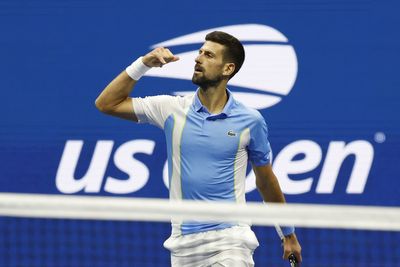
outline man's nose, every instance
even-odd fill
[[[201,55],[199,54],[195,59],[196,64],[197,63],[201,63]]]

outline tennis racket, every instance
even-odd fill
[[[298,261],[294,254],[290,254],[288,258],[289,262],[291,267],[299,267]]]

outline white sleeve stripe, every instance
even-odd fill
[[[137,118],[139,123],[143,123],[147,122],[145,116],[143,116],[144,113],[142,105],[138,98],[132,98],[132,101],[133,111]]]

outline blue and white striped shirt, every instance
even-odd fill
[[[263,117],[257,110],[251,109],[236,101],[228,89],[228,101],[220,114],[210,114],[206,107],[202,105],[197,93],[185,97],[164,95],[141,98],[132,98],[134,111],[140,123],[150,123],[164,130],[167,144],[170,193],[170,199],[177,200],[183,200],[229,201],[240,203],[245,203],[245,187],[246,171],[248,160],[257,167],[271,163],[270,150],[267,126]],[[194,233],[211,230],[222,229],[234,225],[234,223],[181,222],[172,220],[172,233],[177,235]]]

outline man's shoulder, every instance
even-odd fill
[[[178,101],[181,107],[186,108],[192,105],[195,94],[196,93],[189,93],[191,94],[182,95],[178,95],[170,96],[176,99],[176,101]]]
[[[164,94],[166,95],[161,95],[147,96],[144,98],[154,102],[159,103],[164,105],[168,105],[176,107],[186,107],[192,104],[193,100],[194,94],[180,95],[168,95]]]
[[[265,121],[264,120],[264,118],[262,114],[256,109],[246,106],[242,103],[236,100],[235,101],[235,108],[237,113],[241,116],[243,116],[247,118],[245,119],[249,119],[255,122]]]

